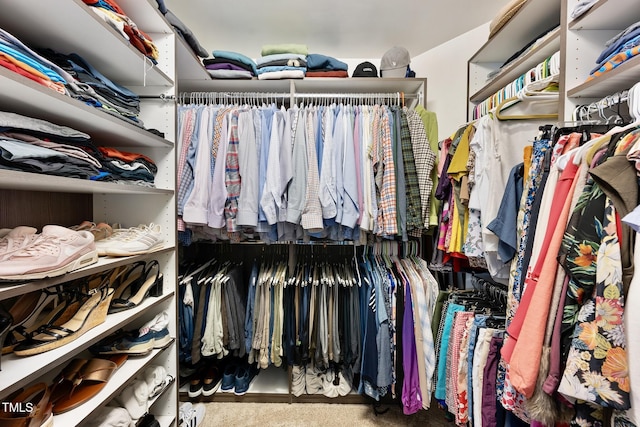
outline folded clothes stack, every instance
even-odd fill
[[[259,80],[296,79],[304,78],[307,70],[307,65],[306,56],[308,52],[307,46],[302,44],[275,44],[273,45],[263,45],[261,52],[261,57],[256,61],[258,65],[257,74]]]
[[[307,67],[308,65],[307,77],[334,77],[343,78],[348,77],[348,65],[345,63],[333,57],[316,53],[307,55]]]
[[[156,63],[160,53],[149,35],[140,30],[136,24],[119,5],[115,0],[83,0],[83,2],[104,21],[115,29],[139,51]]]
[[[243,54],[237,52],[222,50],[215,50],[212,52],[213,58],[209,58],[202,60],[205,68],[211,77],[215,79],[251,79],[257,75],[257,67],[255,61]]]
[[[596,67],[590,73],[589,80],[604,74],[616,68],[633,57],[637,56],[640,52],[640,20],[629,26],[605,43],[605,47],[596,60]]]
[[[47,121],[0,110],[0,169],[12,170],[75,178],[143,185],[153,187],[157,168],[153,160],[141,154],[121,151],[111,147],[98,147],[92,141],[89,135],[71,128],[54,124]]]

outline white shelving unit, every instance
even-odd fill
[[[640,21],[640,5],[637,0],[600,0],[585,13],[574,20],[568,18],[566,44],[567,59],[566,76],[566,101],[564,111],[565,120],[569,120],[573,111],[578,105],[587,104],[618,92],[629,89],[636,83],[640,81],[640,57],[632,57],[614,69],[594,78],[590,78],[590,73],[596,66],[596,59],[604,49],[607,41],[634,22]],[[567,0],[568,12],[574,9],[576,0]]]
[[[0,374],[0,401],[19,389],[35,382],[50,379],[75,357],[89,357],[87,348],[120,329],[134,330],[165,310],[170,317],[169,335],[177,337],[176,286],[177,266],[176,241],[175,176],[176,172],[175,135],[176,107],[171,100],[175,94],[176,68],[176,36],[171,26],[158,11],[154,0],[117,0],[119,4],[140,29],[150,36],[159,52],[157,64],[146,57],[80,0],[65,0],[43,13],[33,13],[42,6],[38,0],[26,0],[18,2],[5,2],[0,19],[0,27],[33,49],[50,49],[63,54],[76,53],[109,79],[141,96],[140,118],[144,128],[126,120],[115,117],[80,101],[56,92],[4,68],[0,68],[0,109],[71,127],[88,134],[94,144],[142,154],[154,160],[158,168],[154,188],[93,181],[5,170],[0,171],[0,193],[3,209],[0,215],[0,226],[35,225],[14,223],[21,220],[20,210],[40,210],[24,212],[24,218],[38,217],[40,227],[53,221],[65,226],[78,224],[71,219],[53,215],[55,205],[74,195],[88,199],[88,220],[121,224],[126,227],[154,223],[162,227],[164,246],[150,254],[119,258],[101,257],[97,263],[59,277],[28,282],[0,284],[0,303],[9,308],[13,300],[21,295],[140,261],[158,260],[164,277],[162,297],[148,297],[136,308],[107,316],[105,321],[71,342],[56,349],[32,356],[21,357],[10,354],[3,356]],[[165,349],[155,350],[148,356],[128,359],[114,374],[103,390],[81,406],[67,413],[55,416],[54,424],[68,426],[80,425],[115,397],[149,364],[161,364],[173,378],[177,378],[177,346],[174,342]],[[176,425],[178,387],[173,383],[156,401],[151,410],[163,426]],[[76,207],[67,205],[66,211],[73,212]],[[165,135],[159,137],[152,129]]]
[[[468,60],[468,118],[471,118],[474,106],[486,99],[547,58],[560,49],[561,41],[561,29],[559,28],[561,19],[561,3],[556,0],[528,0],[508,22]],[[552,30],[546,37],[525,53],[500,69],[503,64],[516,53],[546,30]],[[489,73],[501,70],[489,80],[487,77]]]

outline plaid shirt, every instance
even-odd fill
[[[178,212],[179,217],[177,223],[179,231],[185,231],[186,227],[181,217],[190,189],[193,183],[193,171],[190,165],[187,164],[187,153],[191,145],[191,140],[196,120],[196,114],[193,108],[186,108],[179,116],[180,123],[179,128],[180,155],[179,156],[177,176],[178,180],[177,186],[178,190],[177,200],[178,200]]]
[[[411,235],[420,236],[423,225],[422,212],[422,205],[418,178],[413,154],[412,141],[407,118],[406,109],[401,111],[401,142],[405,181],[405,186],[407,194],[406,221],[407,230]]]
[[[374,120],[379,120],[379,133],[377,136],[381,143],[380,147],[382,156],[379,168],[382,168],[380,190],[380,197],[378,215],[379,235],[388,236],[392,236],[398,233],[397,223],[396,202],[396,191],[395,168],[393,160],[393,149],[391,136],[390,115],[384,108],[380,108]],[[378,176],[375,181],[379,181]]]
[[[434,167],[436,156],[431,149],[425,130],[424,124],[417,112],[405,108],[406,116],[411,137],[411,143],[413,148],[413,152],[415,169],[418,181],[422,212],[421,216],[425,229],[429,229],[430,201],[433,184],[431,177],[431,173]]]
[[[224,210],[228,233],[235,233],[239,231],[236,221],[238,206],[238,199],[240,194],[241,180],[239,172],[238,151],[238,121],[239,111],[237,109],[230,113],[231,119],[229,130],[229,140],[226,157],[225,183],[227,194],[227,198]]]
[[[319,196],[319,176],[317,155],[316,148],[316,134],[314,124],[314,115],[316,112],[310,107],[305,121],[306,141],[307,167],[306,195],[304,207],[301,218],[301,224],[304,229],[313,232],[321,231],[323,227],[322,211]]]

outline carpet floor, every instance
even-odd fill
[[[402,413],[402,408],[398,405],[382,405],[378,411],[388,409],[384,414],[376,414],[371,405],[359,404],[296,403],[246,403],[224,402],[207,402],[206,407],[206,415],[200,427],[236,426],[251,427],[295,427],[299,426],[312,427],[318,427],[349,426],[353,427],[378,426],[429,426],[436,427],[453,426],[444,418],[444,412],[436,407],[407,416]]]

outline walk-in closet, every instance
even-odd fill
[[[0,427],[142,427],[410,425],[589,427],[640,426],[639,318],[634,310],[640,291],[635,263],[640,253],[640,0],[455,0],[437,3],[416,0],[306,3],[293,1],[212,3],[199,0],[60,0],[47,7],[35,0],[0,1]]]

